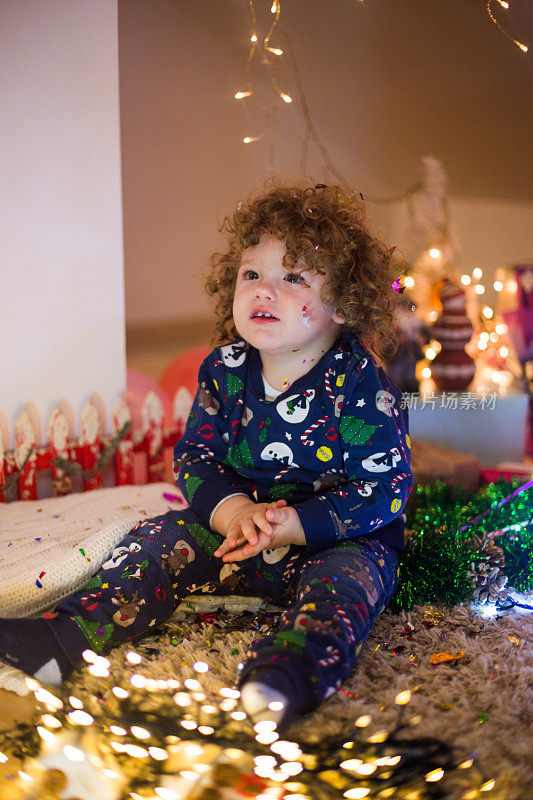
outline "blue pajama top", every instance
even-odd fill
[[[257,502],[270,502],[284,497],[298,512],[309,552],[318,551],[341,541],[368,534],[400,550],[404,542],[403,509],[412,487],[407,411],[401,407],[401,393],[356,337],[346,331],[308,372],[272,401],[265,398],[260,352],[241,339],[214,349],[200,366],[198,390],[183,435],[174,449],[174,473],[180,490],[202,522],[209,528],[212,511],[227,497],[241,492]]]

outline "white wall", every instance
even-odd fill
[[[0,418],[12,444],[14,419],[27,401],[34,401],[44,426],[54,405],[62,397],[71,403],[77,420],[85,401],[96,391],[109,409],[125,385],[124,302],[118,73],[117,0],[0,0],[0,105],[3,114],[0,129],[0,343]]]

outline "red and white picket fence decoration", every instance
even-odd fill
[[[80,415],[80,435],[77,441],[68,440],[68,419],[57,405],[52,412],[47,425],[48,444],[36,447],[36,432],[27,410],[22,410],[15,423],[15,448],[4,453],[1,434],[0,439],[0,487],[24,466],[16,482],[16,497],[21,500],[37,500],[37,473],[48,470],[52,479],[52,496],[68,495],[72,490],[72,481],[65,471],[52,464],[57,455],[77,463],[87,472],[94,468],[101,453],[110,441],[133,418],[124,398],[119,398],[112,409],[112,436],[102,436],[100,416],[95,403],[87,402]],[[183,433],[192,402],[192,398],[188,390],[182,386],[176,393],[173,400],[173,423],[170,428],[164,428],[164,414],[162,402],[155,392],[148,392],[142,407],[142,430],[131,430],[119,443],[112,460],[114,481],[118,485],[134,484],[134,454],[143,453],[146,463],[147,483],[164,481],[165,462],[164,457],[165,450],[174,446]],[[82,479],[82,491],[88,491],[102,487],[102,473],[98,472],[92,477]],[[6,492],[0,492],[0,502],[6,502]],[[26,458],[33,447],[33,452]]]

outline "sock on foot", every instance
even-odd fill
[[[19,669],[43,683],[51,685],[59,685],[67,676],[72,669],[71,665],[58,641],[54,636],[45,620],[41,619],[28,619],[24,618],[8,619],[0,619],[0,660]]]
[[[300,710],[295,698],[296,693],[293,682],[283,670],[272,668],[256,669],[247,681],[240,686],[241,698],[241,703],[245,711],[254,723],[267,720],[275,722],[279,731],[287,729]]]

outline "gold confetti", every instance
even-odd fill
[[[508,635],[508,637],[507,637],[510,642],[516,646],[519,646],[522,640],[514,635]]]
[[[453,661],[460,660],[465,657],[465,651],[459,651],[455,654],[447,653],[435,653],[430,656],[430,660],[432,664],[436,664]]]

